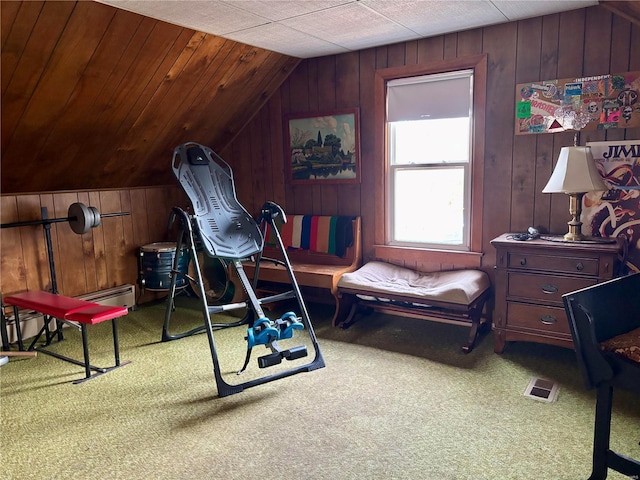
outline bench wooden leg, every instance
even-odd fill
[[[355,295],[345,294],[334,294],[336,301],[336,307],[332,322],[332,326],[337,327],[344,327],[344,325],[350,323],[355,312],[355,308],[357,303]]]
[[[481,302],[470,310],[469,317],[471,321],[471,329],[469,334],[468,341],[462,348],[464,353],[470,353],[473,349],[475,345],[476,340],[480,332],[486,325],[486,323],[482,323],[482,313],[484,306],[485,302]]]
[[[375,309],[368,305],[366,305],[355,296],[353,296],[353,300],[348,314],[344,320],[344,321],[337,325],[343,329],[347,329],[354,324],[356,320],[356,316],[360,314],[369,315],[373,313]]]
[[[480,325],[481,315],[481,311],[476,308],[469,313],[469,317],[471,321],[471,326],[467,343],[462,346],[462,351],[465,353],[469,353],[474,349],[476,339],[478,335]]]
[[[469,353],[474,349],[476,339],[478,335],[479,327],[480,320],[473,318],[471,327],[467,343],[462,346],[463,353]]]

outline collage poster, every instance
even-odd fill
[[[640,127],[640,103],[638,98],[640,90],[640,71],[578,78],[569,78],[518,84],[516,88],[516,100],[515,131],[516,135],[547,133],[556,133],[568,130],[595,130]]]
[[[609,237],[613,238],[621,236],[626,238],[628,246],[626,265],[627,270],[633,272],[640,272],[640,140],[627,141],[588,142],[587,146],[591,147],[592,153],[599,171],[609,189],[604,192],[589,192],[583,198],[583,209],[582,217],[584,234],[599,237]]]

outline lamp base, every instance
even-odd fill
[[[566,239],[567,235],[542,235],[540,238],[547,241],[567,243],[580,243],[603,244],[616,243],[618,239],[614,238],[584,236],[580,239]]]
[[[572,231],[573,229],[570,224],[570,231],[564,235],[564,240],[568,242],[579,242],[584,240],[585,236],[581,233]],[[577,226],[581,228],[581,223]]]

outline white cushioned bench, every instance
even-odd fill
[[[343,274],[338,283],[338,289],[341,296],[341,311],[333,325],[346,328],[353,322],[359,310],[364,307],[390,314],[470,326],[471,330],[467,343],[462,347],[464,352],[470,352],[473,348],[480,326],[490,322],[482,319],[482,312],[490,291],[490,281],[486,272],[474,269],[456,270],[424,273],[380,261],[370,261],[355,272]]]

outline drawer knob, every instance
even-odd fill
[[[541,290],[546,294],[554,294],[558,292],[558,287],[554,285],[548,284],[546,284],[541,286]]]
[[[547,315],[542,315],[540,318],[541,323],[545,324],[546,325],[552,325],[556,323],[556,321],[557,321],[555,316],[546,314]]]
[[[525,266],[527,262],[526,263],[526,258],[522,258],[520,261],[520,265]]]
[[[576,267],[578,271],[582,271],[584,268],[584,264],[582,262],[578,262],[576,266]]]

